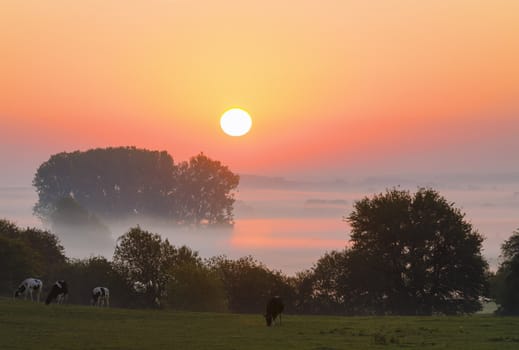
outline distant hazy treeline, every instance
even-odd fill
[[[67,279],[71,290],[71,303],[89,303],[91,288],[101,285],[109,287],[113,296],[112,304],[123,307],[165,307],[177,309],[207,311],[263,312],[265,300],[272,295],[279,295],[285,300],[287,312],[322,314],[421,314],[465,314],[479,310],[484,296],[495,298],[501,306],[500,312],[506,314],[519,314],[517,291],[519,279],[519,232],[515,232],[503,245],[504,261],[496,274],[490,272],[481,254],[482,237],[464,218],[464,214],[433,189],[420,189],[415,193],[393,189],[355,202],[353,212],[346,219],[352,227],[349,247],[341,251],[327,252],[311,268],[289,278],[280,271],[273,271],[251,256],[233,260],[221,255],[204,260],[188,247],[176,247],[159,235],[134,226],[118,239],[112,261],[97,256],[84,260],[71,260],[66,258],[57,238],[52,233],[31,228],[21,229],[8,221],[0,220],[0,290],[1,294],[10,294],[22,279],[30,276],[42,278],[47,288],[55,279]]]
[[[34,207],[35,213],[42,218],[56,224],[85,223],[91,226],[99,226],[98,222],[105,218],[152,217],[167,219],[176,224],[233,224],[234,191],[239,184],[239,177],[218,161],[212,160],[201,153],[184,162],[175,164],[172,157],[165,151],[153,151],[131,147],[116,148],[94,149],[83,152],[78,151],[69,153],[65,152],[53,155],[37,169],[33,182],[38,195],[38,201]]]

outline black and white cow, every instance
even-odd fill
[[[27,278],[21,283],[14,293],[14,297],[16,298],[21,295],[23,295],[25,300],[29,294],[31,301],[34,301],[33,297],[33,293],[36,293],[36,298],[39,303],[40,299],[40,295],[43,287],[43,284],[41,280],[33,278]]]
[[[95,306],[103,306],[109,307],[109,295],[110,297],[109,289],[105,287],[95,287],[92,292],[92,305]]]
[[[58,280],[52,287],[46,299],[45,304],[47,305],[51,303],[55,298],[57,300],[55,301],[59,304],[63,303],[68,295],[68,287],[66,281],[62,280]]]
[[[274,321],[275,324],[275,320],[279,314],[279,323],[281,326],[281,313],[282,313],[284,309],[284,305],[282,299],[278,296],[273,296],[268,302],[266,306],[266,311],[265,318],[267,325],[267,326],[271,326]]]

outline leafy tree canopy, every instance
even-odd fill
[[[502,254],[505,259],[504,263],[506,264],[511,261],[517,259],[519,259],[519,229],[517,229],[517,230],[513,232],[510,238],[503,243],[502,248]]]
[[[377,312],[413,314],[429,314],[433,312],[452,313],[473,312],[480,308],[478,298],[484,291],[486,263],[481,254],[482,237],[464,218],[463,214],[437,192],[431,189],[421,189],[413,195],[407,191],[394,189],[382,194],[361,200],[355,203],[353,212],[347,218],[352,228],[351,271],[350,278],[359,289],[357,295],[370,295],[365,300],[366,306]]]
[[[138,227],[134,227],[118,239],[118,243],[115,249],[113,261],[116,270],[125,279],[129,288],[132,289],[136,283],[141,286],[146,298],[147,306],[152,307],[160,305],[160,301],[165,294],[167,284],[170,277],[169,272],[174,266],[188,262],[195,263],[200,260],[197,253],[184,246],[177,248],[170,244],[168,240],[162,240],[160,235],[149,232]]]
[[[346,294],[345,287],[349,286],[349,282],[347,274],[348,270],[347,251],[331,251],[322,256],[311,269],[299,273],[296,277],[296,307],[298,312],[314,314],[345,314],[349,311],[347,307],[352,305],[349,300],[344,299]]]
[[[170,278],[167,287],[165,301],[167,306],[174,309],[179,310],[222,312],[227,311],[227,307],[224,286],[217,273],[200,262],[191,261],[180,263],[171,268],[169,272]]]
[[[227,303],[231,312],[264,312],[266,302],[272,295],[279,295],[288,303],[294,299],[294,295],[290,280],[277,271],[272,271],[251,256],[242,257],[236,260],[229,259],[225,256],[216,256],[207,261],[208,266],[218,274],[223,283],[227,298]],[[287,309],[291,308],[291,304],[287,304]]]
[[[82,208],[103,218],[116,218],[134,216],[146,216],[167,218],[179,223],[196,224],[231,224],[234,199],[233,192],[237,187],[240,178],[219,162],[200,154],[176,166],[171,156],[165,151],[152,151],[130,147],[94,149],[83,152],[60,153],[52,156],[37,169],[33,182],[39,198],[34,208],[35,213],[45,220],[54,220],[60,204],[64,199],[71,198]]]
[[[11,222],[7,220],[0,220],[0,291],[10,290],[16,286],[24,279],[31,276],[46,279],[55,279],[60,268],[66,263],[65,252],[57,237],[50,232],[34,228],[21,229]]]
[[[329,265],[333,276],[339,276],[340,286],[335,288],[334,292],[342,296],[345,303],[352,303],[347,308],[367,313],[386,314],[422,314],[441,313],[450,314],[475,312],[482,307],[479,300],[485,289],[487,264],[481,254],[481,246],[483,238],[465,219],[463,214],[436,191],[422,188],[414,194],[396,189],[357,201],[352,212],[346,219],[351,225],[351,248],[344,253],[343,271],[335,271],[337,264]]]
[[[501,249],[502,251],[502,256],[504,259],[495,277],[497,286],[495,294],[497,298],[497,303],[501,305],[497,313],[505,315],[519,315],[519,233],[519,229],[514,231],[510,238],[504,242]]]
[[[192,158],[187,162],[183,162],[178,166],[177,175],[177,184],[175,196],[175,207],[177,211],[177,216],[181,222],[191,224],[196,224],[203,223],[214,224],[233,223],[233,216],[232,212],[235,199],[231,191],[235,190],[239,183],[239,176],[232,173],[227,167],[222,165],[219,161],[215,161],[210,159],[202,153]]]

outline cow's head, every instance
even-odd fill
[[[25,291],[25,287],[26,286],[22,285],[20,287],[15,290],[14,294],[14,298],[19,297],[17,296],[23,295],[21,294]]]

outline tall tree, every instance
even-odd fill
[[[498,310],[498,314],[509,315],[519,315],[519,229],[514,231],[509,239],[504,242],[501,248],[503,260],[496,275],[498,287],[496,292],[497,302],[500,306]]]
[[[193,157],[187,162],[182,162],[177,167],[168,153],[128,147],[118,148],[95,149],[84,152],[61,153],[54,155],[39,167],[33,181],[38,194],[38,201],[34,207],[35,213],[45,220],[57,220],[65,209],[75,209],[80,208],[101,218],[142,217],[142,216],[163,218],[182,224],[233,224],[234,190],[238,187],[239,176],[231,172],[228,167],[202,154]]]
[[[0,264],[1,268],[0,279],[5,288],[11,288],[16,285],[24,278],[31,276],[43,279],[54,279],[66,261],[64,250],[56,236],[49,232],[34,228],[29,228],[21,229],[11,222],[6,220],[0,220]]]
[[[157,234],[152,233],[137,227],[131,229],[119,238],[114,254],[113,263],[115,268],[126,280],[129,288],[133,288],[136,284],[141,285],[145,295],[147,306],[153,307],[160,305],[160,300],[165,294],[166,286],[170,276],[169,271],[176,265],[181,263],[197,261],[199,259],[197,253],[186,247],[177,248],[170,244],[168,240],[164,240]]]
[[[354,205],[354,209],[346,219],[351,224],[351,239],[352,247],[347,260],[348,266],[349,291],[358,297],[355,302],[364,306],[365,312],[399,314],[430,314],[434,312],[450,314],[475,312],[482,307],[478,299],[484,292],[487,264],[481,254],[481,246],[483,238],[464,218],[464,214],[451,203],[434,190],[421,188],[413,195],[409,192],[396,189],[389,190],[385,193],[357,201]]]
[[[192,158],[187,162],[179,163],[177,176],[178,184],[177,190],[175,196],[178,220],[183,223],[192,224],[199,224],[203,223],[212,224],[226,224],[233,223],[233,205],[235,201],[233,191],[237,188],[239,181],[239,176],[231,172],[227,166],[223,166],[219,161],[212,160],[202,153]]]
[[[35,212],[44,219],[48,219],[55,210],[57,204],[61,199],[71,197],[87,210],[102,216],[125,216],[139,214],[162,216],[169,216],[173,211],[169,202],[174,189],[174,180],[175,166],[172,158],[167,152],[150,151],[133,147],[121,147],[117,148],[95,149],[84,152],[60,153],[52,156],[38,168],[33,183],[40,198],[34,208]]]

